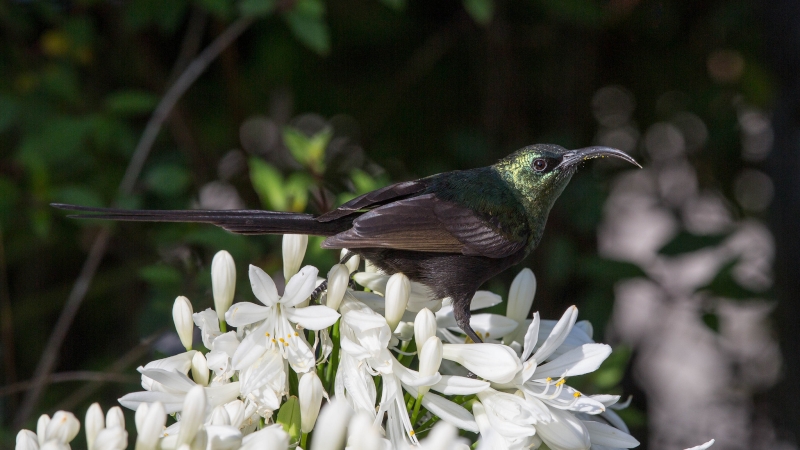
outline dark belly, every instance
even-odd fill
[[[388,274],[402,272],[413,281],[419,282],[429,287],[438,298],[451,297],[455,298],[467,295],[471,295],[487,280],[511,266],[521,261],[525,256],[525,252],[521,251],[506,258],[498,259],[479,256],[469,256],[461,254],[426,252],[377,248],[363,248],[350,250],[367,259]]]

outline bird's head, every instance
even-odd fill
[[[505,180],[518,192],[522,195],[526,207],[535,209],[546,214],[568,183],[580,164],[585,161],[596,158],[611,157],[620,158],[642,168],[635,160],[625,153],[619,150],[607,147],[596,146],[573,150],[568,150],[560,146],[552,144],[536,144],[521,149],[498,162],[495,166]]]

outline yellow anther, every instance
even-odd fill
[[[269,332],[265,332],[265,336],[268,337],[270,337],[270,333]]]
[[[272,343],[276,343],[276,341],[273,337],[271,340]]]
[[[582,394],[580,392],[576,391],[577,392],[574,392],[573,396],[576,398],[580,397]]]
[[[552,382],[552,378],[551,377],[547,377],[546,380],[547,383]]]
[[[291,338],[292,336],[291,332],[290,334],[287,334],[287,338]]]
[[[414,436],[415,435],[415,431],[413,430],[412,429],[409,433],[410,436]]]
[[[295,332],[294,335],[295,337],[299,336],[298,332]]]
[[[285,342],[283,338],[279,338],[278,340],[283,343],[284,342]]]
[[[555,386],[560,386],[564,384],[565,384],[566,380],[564,377],[557,382],[556,381]]]
[[[283,342],[285,346],[289,346],[288,342]]]
[[[487,339],[490,335],[490,333],[488,332],[486,332],[485,337],[487,337]]]

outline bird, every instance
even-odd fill
[[[572,150],[553,144],[535,144],[520,149],[490,166],[446,172],[410,181],[395,183],[361,195],[328,212],[315,216],[311,214],[257,210],[128,210],[53,203],[54,208],[82,212],[68,217],[151,222],[196,222],[213,224],[234,233],[249,235],[270,234],[307,234],[327,237],[320,246],[327,249],[344,249],[369,261],[386,274],[404,273],[410,280],[426,285],[436,298],[451,298],[456,323],[472,341],[478,343],[483,341],[469,324],[471,298],[485,281],[519,263],[534,250],[542,238],[550,210],[582,162],[599,157],[615,157],[642,168],[631,156],[617,149],[595,146]]]

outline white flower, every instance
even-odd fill
[[[289,437],[280,424],[275,424],[264,428],[248,435],[243,438],[240,450],[287,450],[289,447]]]
[[[39,450],[39,444],[38,439],[36,433],[25,429],[21,429],[18,433],[16,437],[15,448],[17,450]]]
[[[421,377],[430,377],[438,373],[442,358],[443,352],[441,340],[435,336],[431,336],[425,341],[419,353],[419,373]],[[429,389],[429,385],[418,387],[419,395],[424,395]]]
[[[402,318],[408,304],[411,288],[411,283],[407,276],[401,273],[396,273],[389,278],[386,286],[385,299],[386,299],[385,312],[385,316],[390,330],[394,330]]]
[[[324,438],[316,439],[312,439],[311,450],[320,450],[339,449],[344,446],[347,426],[353,414],[353,410],[344,399],[335,398],[330,402],[321,410],[315,429],[315,436],[324,436]]]
[[[214,340],[221,335],[220,324],[217,313],[210,308],[209,308],[201,312],[192,314],[194,322],[200,329],[203,343],[205,347],[211,349],[213,345]]]
[[[293,276],[287,285],[283,296],[279,296],[273,280],[261,269],[251,265],[249,272],[252,289],[255,296],[264,306],[246,302],[235,303],[226,314],[226,320],[228,324],[239,327],[263,321],[244,338],[233,357],[233,368],[242,369],[267,349],[278,349],[297,373],[305,373],[316,365],[314,355],[304,336],[292,324],[296,324],[303,328],[314,330],[326,328],[336,322],[340,315],[332,309],[321,305],[298,308],[294,307],[306,300],[315,289],[317,269],[308,265]]]
[[[114,407],[109,410],[107,415],[104,419],[102,409],[98,403],[93,403],[87,411],[84,424],[88,450],[121,450],[127,448],[127,432],[125,429],[124,417],[119,407]]]
[[[428,308],[424,308],[418,312],[415,319],[413,328],[415,341],[418,346],[427,342],[428,338],[436,335],[437,327],[437,323],[435,315]]]
[[[101,408],[98,403],[93,403],[87,411],[84,423],[87,445],[87,449],[92,450],[93,448],[94,442],[97,435],[105,426],[105,419]]]
[[[507,302],[506,317],[515,320],[519,325],[516,330],[510,333],[504,337],[504,342],[509,343],[516,340],[520,342],[519,336],[524,329],[524,322],[528,317],[534,298],[536,290],[536,279],[532,271],[525,267],[514,279],[511,285]]]
[[[193,325],[192,320],[192,306],[188,299],[184,296],[178,296],[175,300],[172,311],[173,318],[179,338],[187,351],[191,350],[192,344]]]
[[[298,389],[298,398],[301,410],[301,432],[308,433],[314,428],[320,409],[324,391],[321,381],[315,371],[309,371],[300,377]]]
[[[157,448],[159,438],[166,422],[166,413],[161,402],[156,402],[151,404],[143,404],[136,410],[135,419],[137,434],[137,438],[135,446],[135,450],[153,450]]]
[[[209,382],[209,370],[206,358],[201,352],[196,352],[192,359],[191,371],[193,380],[198,384],[203,386],[207,386]]]
[[[706,450],[712,446],[715,442],[715,441],[716,440],[712,439],[711,440],[701,445],[693,447],[686,449],[687,450]]]
[[[348,273],[352,273],[358,270],[361,260],[360,256],[356,254],[352,254],[345,264],[348,269]],[[349,252],[348,249],[342,249],[340,253],[340,260],[344,258]]]
[[[520,370],[522,366],[517,356],[511,348],[500,344],[482,343],[474,343],[472,344],[447,344],[443,346],[443,358],[456,362],[480,377],[496,383],[506,383],[511,381]]]
[[[284,280],[288,283],[291,279],[298,271],[301,266],[308,242],[308,235],[287,234],[283,236],[282,244]]]
[[[236,281],[236,268],[232,257],[227,251],[223,250],[216,253],[212,260],[211,269],[212,290],[213,294],[215,309],[220,322],[224,321],[224,316],[228,309],[232,303],[235,291]]]
[[[340,264],[336,264],[329,270],[327,278],[328,282],[325,305],[337,311],[348,287],[350,275],[349,269],[344,265]]]
[[[517,322],[502,315],[485,313],[471,314],[470,325],[487,343],[496,342],[503,336],[516,330],[518,326]],[[437,325],[439,334],[449,343],[465,343],[465,337],[456,322],[451,301],[447,299],[441,308],[436,314]],[[502,297],[487,291],[477,291],[470,303],[470,310],[475,311],[493,306],[502,302]]]
[[[206,398],[204,390],[201,386],[195,386],[188,391],[183,404],[181,411],[180,429],[177,438],[178,440],[177,445],[187,444],[191,445],[205,418],[206,408]]]
[[[252,363],[247,364],[245,368],[239,372],[239,379],[241,394],[246,401],[255,406],[257,413],[263,417],[267,418],[271,417],[273,412],[280,407],[281,399],[287,392],[287,376],[283,357],[277,349],[270,349],[262,352]]]

